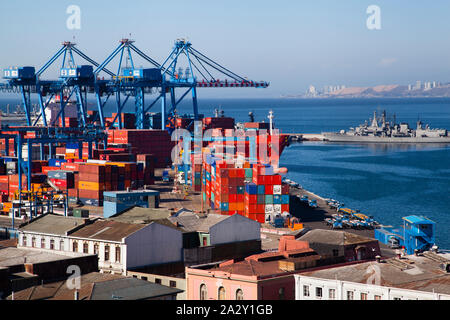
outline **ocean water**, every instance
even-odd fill
[[[310,142],[295,144],[285,149],[281,157],[281,165],[289,169],[287,176],[315,194],[340,200],[347,206],[373,216],[382,224],[397,226],[401,225],[402,217],[413,214],[426,216],[437,223],[436,244],[450,250],[450,145],[341,144],[335,143]],[[397,122],[407,122],[414,128],[418,119],[434,128],[445,128],[450,130],[450,99],[348,99],[320,100],[308,99],[207,99],[199,101],[199,112],[212,117],[215,108],[224,110],[226,116],[232,116],[238,121],[248,121],[248,112],[253,112],[257,121],[267,120],[268,110],[274,110],[276,127],[287,133],[319,133],[323,131],[337,131],[358,125],[372,116],[374,109],[380,114],[385,109],[389,115],[396,114]],[[181,103],[178,109],[179,114],[192,113],[192,106],[187,101]],[[113,112],[114,106],[111,102],[106,105],[106,113]],[[133,107],[130,103],[125,110],[132,111]],[[160,111],[156,105],[152,111]],[[0,105],[4,105],[5,101],[0,101]],[[13,105],[15,101],[8,101]]]

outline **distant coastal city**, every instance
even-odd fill
[[[444,84],[438,81],[422,81],[418,80],[414,84],[402,85],[379,85],[371,87],[348,87],[345,85],[327,85],[320,89],[313,85],[310,85],[304,94],[294,95],[283,95],[284,98],[376,98],[374,97],[380,98],[384,97],[388,98],[403,97],[450,97],[450,83],[446,83]]]

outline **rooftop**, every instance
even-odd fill
[[[320,256],[315,253],[313,249],[308,248],[302,249],[279,252],[267,252],[247,257],[244,261],[235,262],[231,260],[218,265],[207,268],[207,273],[224,273],[230,275],[235,275],[255,278],[257,279],[290,273],[291,272],[280,269],[279,261],[294,262],[312,262],[320,259]],[[193,268],[202,269],[202,266],[192,267]]]
[[[110,220],[127,223],[150,223],[156,220],[165,219],[171,216],[171,211],[163,208],[144,208],[135,206],[122,212],[108,218]]]
[[[450,294],[450,274],[441,269],[439,262],[430,259],[424,256],[416,256],[412,255],[400,260],[410,266],[409,268],[399,268],[388,262],[394,260],[398,266],[398,258],[392,258],[383,263],[369,262],[339,267],[323,269],[316,271],[302,273],[302,276],[308,276],[325,279],[347,281],[361,283],[366,283],[373,273],[369,271],[379,268],[380,272],[380,285],[422,291]],[[444,259],[449,259],[450,255],[438,254]]]
[[[32,249],[19,248],[9,247],[4,248],[0,248],[0,267],[6,267],[18,265],[21,265],[25,263],[38,263],[52,261],[64,260],[69,259],[75,257],[87,255],[82,253],[72,253],[69,255],[50,253],[50,252]]]
[[[85,224],[85,220],[82,218],[68,217],[52,214],[48,214],[39,217],[21,225],[19,228],[20,231],[25,231],[38,233],[60,235],[67,235],[68,232],[74,228]]]
[[[120,191],[105,191],[104,194],[106,196],[120,195],[124,194],[143,195],[158,195],[159,193],[159,191],[155,190],[134,190],[126,191],[128,190],[124,190]]]
[[[404,220],[410,223],[415,224],[436,224],[433,221],[425,217],[412,215],[411,216],[403,217],[403,221]]]
[[[324,243],[338,245],[349,245],[362,243],[376,241],[373,239],[352,233],[341,231],[329,230],[319,229],[315,229],[309,231],[305,234],[298,238],[298,240],[318,243]]]
[[[98,220],[93,223],[85,226],[71,234],[72,237],[81,238],[86,238],[99,240],[120,241],[130,235],[146,226],[145,224],[126,223],[110,220]]]
[[[53,282],[28,288],[14,293],[14,300],[40,300],[44,299],[57,300],[74,300],[75,289],[70,289],[65,285],[66,281]],[[92,272],[87,274],[81,275],[80,279],[79,300],[87,300],[90,298],[93,286],[93,283],[123,278],[124,276],[105,273]],[[6,299],[11,300],[11,295]]]
[[[230,216],[216,214],[200,215],[194,213],[186,212],[176,217],[174,216],[168,218],[170,221],[179,227],[188,232],[202,232],[209,233],[211,227],[224,220],[230,217]]]
[[[122,278],[118,279],[94,283],[90,300],[139,300],[156,298],[169,295],[174,295],[183,292],[183,290],[177,289],[134,278]]]

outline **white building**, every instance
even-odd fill
[[[294,275],[295,281],[295,292],[296,300],[450,300],[450,274],[441,268],[439,263],[434,260],[417,256],[408,256],[403,259],[389,259],[384,262],[374,262],[360,263],[308,272]]]
[[[101,272],[110,272],[126,274],[127,270],[146,266],[170,263],[183,261],[183,246],[182,231],[174,226],[169,222],[163,225],[162,221],[156,221],[149,224],[139,224],[125,223],[108,220],[98,220],[93,223],[82,228],[70,234],[69,239],[70,250],[74,252],[94,253],[98,255],[99,259],[99,268]]]
[[[52,250],[78,253],[97,254],[99,259],[99,268],[101,272],[121,273],[125,275],[128,269],[175,262],[183,261],[183,248],[182,231],[174,226],[167,220],[161,220],[146,224],[139,224],[125,223],[108,220],[93,220],[53,215],[49,214],[33,220],[19,228],[19,236],[18,247],[35,248],[41,250]]]
[[[83,226],[88,223],[89,219],[59,216],[59,215],[48,214],[46,215],[42,215],[20,226],[18,230],[18,247],[33,248],[42,250],[61,251],[68,252],[70,247],[68,236],[70,232]]]

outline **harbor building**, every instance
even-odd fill
[[[98,255],[98,266],[101,272],[107,272],[125,274],[128,269],[175,262],[181,262],[183,258],[183,232],[167,220],[161,219],[147,223],[130,223],[111,220],[97,219],[93,220],[68,217],[46,214],[33,220],[19,228],[19,237],[18,246],[46,252],[59,252],[76,254],[80,253]]]
[[[333,267],[294,275],[295,281],[295,292],[296,300],[450,300],[450,253],[429,253],[425,255],[411,255],[400,258],[393,258],[368,262],[356,263],[350,265]]]
[[[319,254],[324,257],[344,257],[346,262],[374,259],[378,255],[380,255],[380,248],[377,240],[365,237],[351,233],[342,231],[316,229],[309,231],[305,234],[299,237],[298,240],[307,241],[312,249],[313,249]]]
[[[174,225],[184,231],[184,262],[186,266],[209,263],[236,258],[243,258],[249,255],[261,252],[261,245],[260,224],[256,221],[237,214],[229,216],[216,214],[200,215],[189,212],[184,212],[177,216],[173,216],[168,218]]]

